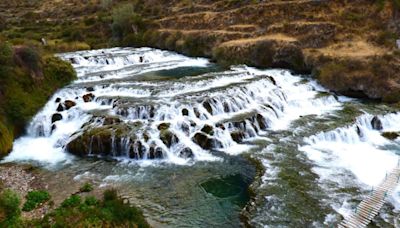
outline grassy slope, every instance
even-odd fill
[[[25,126],[31,118],[46,102],[51,95],[59,88],[67,84],[76,77],[75,73],[71,65],[57,58],[47,54],[42,56],[34,47],[28,47],[24,46],[12,47],[8,42],[0,41],[0,157],[4,156],[11,150],[14,137],[18,136],[22,134]]]

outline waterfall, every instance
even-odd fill
[[[110,156],[117,159],[132,160],[159,160],[180,164],[204,160],[217,160],[221,159],[210,151],[218,151],[230,154],[237,154],[248,150],[252,146],[247,143],[271,130],[287,129],[292,121],[307,115],[315,114],[319,115],[328,111],[340,109],[342,103],[333,96],[316,96],[321,92],[327,92],[313,81],[302,82],[302,78],[284,70],[260,70],[244,66],[236,66],[224,71],[212,69],[212,64],[201,58],[190,58],[171,52],[147,48],[114,48],[107,49],[60,54],[61,58],[72,63],[78,74],[78,79],[70,85],[56,92],[41,111],[33,118],[27,129],[27,135],[17,140],[12,153],[6,159],[7,161],[20,160],[36,160],[40,162],[55,163],[71,159],[70,153],[91,156]],[[161,71],[172,71],[183,67],[209,69],[207,73],[160,80]]]

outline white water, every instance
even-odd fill
[[[178,68],[183,66],[198,67],[207,67],[210,63],[205,59],[189,58],[175,53],[146,48],[133,49],[127,48],[114,48],[101,50],[70,53],[59,55],[63,59],[71,61],[78,74],[78,80],[57,92],[33,119],[28,128],[28,135],[16,140],[12,153],[4,160],[9,161],[31,160],[53,164],[68,161],[71,157],[65,150],[66,144],[81,134],[81,127],[92,119],[89,129],[101,126],[105,116],[110,115],[119,117],[126,126],[139,121],[143,125],[134,133],[146,151],[143,160],[149,159],[149,148],[153,145],[162,150],[163,161],[179,164],[189,164],[197,160],[218,160],[219,158],[195,143],[192,139],[206,125],[213,126],[213,136],[208,136],[216,143],[212,149],[231,154],[237,154],[249,149],[249,145],[235,142],[231,136],[231,132],[240,131],[244,141],[251,139],[268,129],[286,129],[292,121],[304,115],[319,114],[340,108],[340,104],[333,96],[315,97],[323,89],[313,82],[302,83],[300,77],[292,75],[288,70],[259,70],[243,66],[234,67],[230,70],[171,80],[136,80],[137,76],[147,72]],[[138,142],[131,141],[128,134],[125,139],[112,138],[112,154],[119,154],[119,159],[128,159],[130,148]],[[51,118],[59,104],[55,102],[56,98],[61,98],[61,103],[68,99],[76,102],[76,107],[61,112],[63,120],[55,122],[56,129],[52,131]],[[173,141],[170,147],[164,144],[160,138],[160,132],[157,128],[160,123],[170,123],[169,129],[180,141]],[[82,98],[88,87],[93,88],[95,97],[93,101],[85,103]],[[192,158],[180,157],[179,152],[188,147],[193,154]],[[146,142],[142,136],[145,131],[150,139]],[[184,109],[188,112],[187,117],[181,113]],[[94,112],[97,117],[93,120]],[[139,62],[142,56],[143,62]]]
[[[382,123],[382,130],[375,130],[370,122],[375,117],[369,114],[364,114],[356,119],[355,124],[346,127],[338,128],[332,131],[319,133],[303,140],[308,144],[299,148],[303,151],[318,165],[313,170],[320,175],[321,181],[325,180],[333,180],[339,183],[343,180],[340,174],[346,172],[345,170],[352,172],[357,179],[355,180],[361,187],[371,190],[385,179],[386,175],[396,167],[399,158],[398,153],[400,146],[400,141],[397,139],[393,141],[387,139],[380,134],[383,132],[396,132],[400,131],[400,114],[394,114],[380,115],[378,117]],[[349,206],[346,201],[342,206],[337,208],[337,211],[345,215],[349,213]],[[392,200],[396,208],[400,208],[400,201],[398,196],[400,188],[393,195],[394,200]]]

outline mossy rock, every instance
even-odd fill
[[[386,138],[390,140],[394,140],[398,138],[400,135],[400,133],[398,132],[383,132],[381,135]]]

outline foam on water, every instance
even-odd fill
[[[321,180],[326,179],[335,180],[340,183],[342,179],[339,174],[346,172],[347,169],[358,179],[354,180],[363,188],[369,189],[378,185],[385,179],[386,175],[396,167],[399,158],[398,154],[400,147],[400,140],[391,141],[381,135],[382,132],[400,131],[400,113],[392,113],[390,114],[376,116],[381,122],[382,128],[374,129],[373,122],[374,116],[368,114],[364,114],[356,119],[356,123],[350,126],[338,128],[334,130],[326,132],[322,132],[305,139],[306,145],[299,148],[307,154],[309,158],[315,162],[318,166],[313,170],[320,175]],[[335,209],[342,214],[349,214],[349,208],[348,203],[344,202],[342,206]],[[395,207],[399,207],[400,202],[397,196],[399,189],[393,195]]]
[[[139,159],[144,164],[155,164],[160,161],[150,160],[150,150],[160,150],[162,161],[177,164],[191,164],[195,161],[215,161],[221,158],[210,153],[210,149],[235,155],[248,150],[252,147],[244,142],[258,137],[268,130],[286,129],[292,121],[303,115],[320,114],[340,108],[340,103],[332,96],[316,97],[323,89],[314,82],[303,82],[301,77],[295,76],[285,70],[260,70],[244,66],[237,66],[227,71],[208,73],[201,75],[169,80],[137,80],[136,76],[145,72],[178,68],[183,66],[198,67],[207,67],[210,63],[205,59],[189,58],[175,53],[147,48],[132,49],[128,48],[107,49],[61,54],[61,58],[72,62],[78,74],[79,79],[70,85],[58,91],[38,114],[34,117],[27,130],[28,134],[16,141],[13,151],[6,159],[7,161],[24,160],[36,160],[41,162],[56,163],[69,158],[65,150],[66,145],[84,132],[81,128],[96,128],[102,126],[106,116],[114,116],[121,120],[120,125],[131,125],[139,122],[141,127],[134,132],[120,138],[111,137],[111,151],[103,151],[121,160]],[[193,139],[207,126],[212,126],[212,132],[207,137],[211,140],[207,148],[198,145]],[[60,105],[65,108],[63,103],[69,99],[77,104],[72,109],[59,111],[63,119],[52,124],[52,117]],[[174,136],[171,141],[171,145],[166,145],[159,126],[164,123],[168,124],[168,130]],[[92,93],[96,98],[85,103],[83,96]],[[88,154],[92,153],[92,137]],[[132,134],[136,134],[136,141],[131,140]],[[191,157],[182,156],[183,151]],[[60,97],[61,102],[54,102]],[[109,80],[118,78],[117,82]]]

